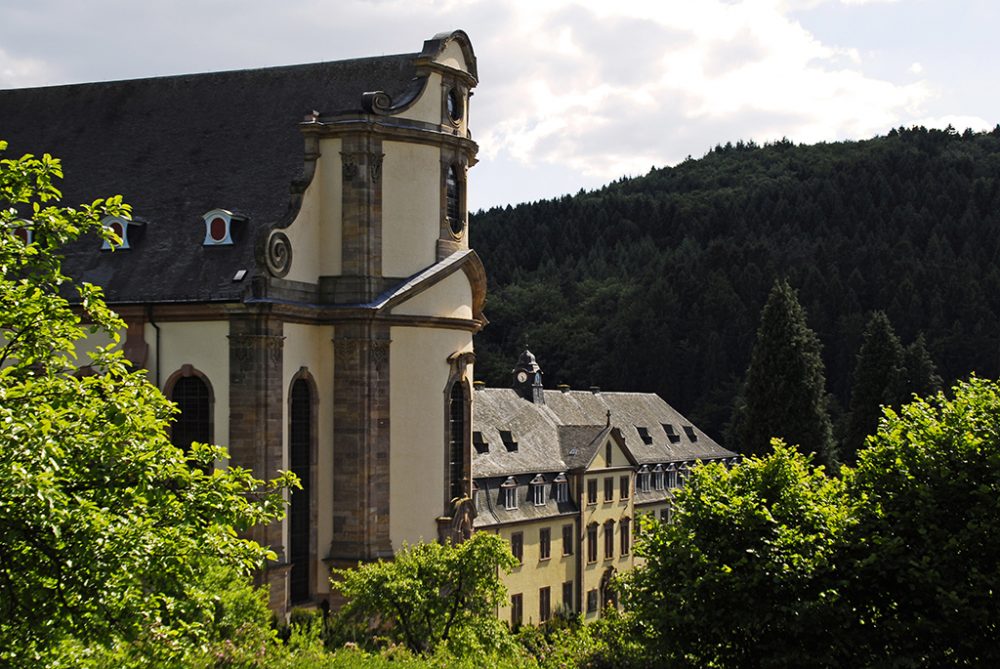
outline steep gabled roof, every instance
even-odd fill
[[[415,82],[417,53],[305,65],[0,91],[0,137],[9,141],[9,155],[49,153],[62,159],[66,178],[61,185],[67,205],[121,193],[146,222],[131,250],[101,253],[95,239],[83,240],[69,249],[66,268],[73,276],[101,284],[111,302],[238,300],[246,284],[232,281],[238,269],[253,274],[256,237],[283,218],[291,207],[291,185],[304,176],[305,144],[298,125],[308,113],[362,112],[364,92],[385,91],[393,100],[406,98]],[[203,247],[204,225],[201,216],[215,207],[237,211],[249,219],[236,229],[234,246]]]
[[[735,453],[723,448],[655,394],[576,391],[546,391],[544,404],[536,404],[523,398],[512,389],[482,388],[473,393],[473,427],[490,446],[487,452],[473,451],[473,471],[476,478],[494,477],[517,474],[566,471],[588,465],[596,451],[610,435],[619,440],[636,465],[736,457]],[[509,431],[518,449],[512,453],[504,446],[500,431]],[[672,440],[666,429],[674,430],[677,438]],[[640,433],[639,428],[645,428],[646,438]]]

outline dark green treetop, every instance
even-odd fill
[[[795,292],[785,280],[774,283],[763,311],[744,385],[737,403],[735,420],[729,445],[744,454],[762,454],[770,451],[772,438],[777,437],[807,453],[815,452],[823,463],[831,463],[834,455],[831,423],[827,410],[824,367],[821,355],[821,345],[815,333],[807,326],[805,313],[799,303]]]
[[[876,311],[871,316],[866,327],[854,370],[854,375],[846,433],[839,453],[845,462],[853,464],[856,459],[857,451],[861,449],[867,436],[874,433],[882,412],[881,407],[897,405],[901,398],[905,375],[904,366],[904,349],[885,312]]]

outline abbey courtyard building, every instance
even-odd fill
[[[15,153],[50,153],[63,159],[66,204],[121,193],[134,208],[131,219],[106,219],[123,241],[114,251],[89,238],[66,249],[67,273],[99,285],[128,324],[123,336],[125,354],[182,409],[171,436],[182,447],[198,439],[227,445],[231,461],[266,479],[291,468],[303,480],[284,522],[256,530],[253,538],[273,548],[280,558],[262,573],[276,611],[330,600],[329,569],[390,557],[406,542],[462,539],[474,531],[497,532],[509,540],[521,563],[507,579],[511,604],[497,614],[515,623],[543,621],[561,606],[593,617],[607,601],[609,577],[633,563],[632,545],[640,514],[667,518],[670,492],[694,461],[734,458],[655,395],[543,388],[539,364],[529,352],[513,351],[511,386],[497,390],[474,384],[473,335],[485,326],[486,274],[470,242],[466,198],[468,175],[478,152],[469,130],[470,96],[479,79],[474,51],[465,32],[436,34],[418,53],[264,69],[0,91],[0,135]],[[30,220],[15,233],[31,236]]]

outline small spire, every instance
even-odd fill
[[[610,428],[611,422],[611,413],[610,409],[607,410],[606,419],[607,419],[606,426]]]

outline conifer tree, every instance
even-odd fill
[[[821,356],[821,345],[815,333],[807,326],[805,313],[799,303],[795,292],[785,280],[774,283],[763,311],[743,389],[737,405],[730,446],[745,454],[763,454],[770,451],[772,437],[779,437],[806,453],[815,452],[820,462],[831,463],[834,456],[831,424],[827,408],[824,367]]]
[[[921,333],[904,351],[904,390],[906,397],[900,398],[900,402],[909,402],[913,394],[926,398],[939,392],[942,386],[942,379],[938,374],[934,363],[926,346],[924,335]]]
[[[884,405],[897,405],[905,398],[906,376],[903,347],[885,313],[877,310],[872,314],[866,327],[854,370],[846,432],[840,451],[844,462],[851,464],[855,462],[858,450],[862,448],[867,435],[874,434]]]

